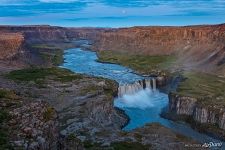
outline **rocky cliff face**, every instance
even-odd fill
[[[120,146],[127,142],[129,148],[132,143],[137,143],[141,146],[145,145],[146,149],[181,149],[187,144],[197,144],[197,142],[176,133],[156,123],[150,124],[142,128],[135,129],[130,132],[121,131],[121,127],[125,125],[127,119],[123,112],[113,108],[113,94],[116,94],[118,85],[112,81],[99,78],[95,78],[82,75],[82,78],[77,78],[72,81],[54,81],[51,74],[51,78],[45,78],[42,87],[37,83],[25,84],[21,82],[14,82],[1,76],[0,77],[1,84],[0,89],[10,89],[29,102],[19,105],[19,108],[14,108],[9,113],[13,116],[10,125],[13,129],[12,140],[14,148],[20,147],[23,149],[37,149],[82,150],[86,148],[89,149],[118,149],[113,146],[117,142]],[[0,108],[5,108],[6,104],[1,105],[3,100],[0,96]],[[40,102],[40,99],[49,102]],[[51,108],[54,107],[57,113],[56,116],[54,109]],[[59,131],[64,136],[59,136]],[[15,101],[17,100],[11,100],[10,104]],[[57,142],[59,143],[59,147],[56,147]]]
[[[216,70],[223,74],[224,74],[224,71],[218,71],[225,68],[224,62],[225,54],[225,50],[224,52],[225,44],[225,26],[223,23],[222,25],[206,26],[198,26],[176,27],[136,27],[130,28],[116,29],[109,31],[105,31],[101,33],[99,37],[96,38],[96,41],[94,46],[96,50],[102,50],[125,51],[132,52],[137,54],[160,55],[178,55],[178,64],[183,64],[183,67],[190,68],[197,68],[203,70]]]
[[[29,100],[23,95],[19,94],[16,92],[7,88],[1,88],[4,86],[4,82],[1,81],[0,90],[0,110],[1,119],[0,123],[1,141],[0,149],[25,149],[29,150],[38,149],[56,149],[58,145],[59,135],[59,123],[57,119],[57,115],[53,108],[52,108],[45,102],[39,100],[37,101]],[[10,86],[10,83],[8,81],[7,86]],[[7,143],[13,146],[13,148],[7,144]]]
[[[29,150],[34,149],[57,149],[59,137],[58,130],[58,122],[56,119],[57,116],[55,111],[50,108],[47,103],[41,102],[34,102],[32,103],[24,104],[23,106],[12,110],[10,113],[12,119],[9,121],[11,128],[17,128],[17,130],[12,130],[11,135],[12,139],[13,139],[12,143],[13,147],[18,148],[16,147],[24,148]]]
[[[180,96],[171,93],[169,96],[169,110],[175,112],[177,113],[175,114],[182,115],[193,115],[194,113],[194,109],[195,111],[197,99],[188,97]]]
[[[0,33],[0,60],[4,60],[9,59],[17,55],[17,54],[22,53],[21,48],[24,41],[24,38],[22,34],[20,33]]]
[[[174,113],[177,115],[186,115],[191,117],[192,119],[198,123],[203,124],[214,126],[219,129],[225,130],[225,109],[221,107],[222,108],[220,108],[213,106],[206,106],[199,104],[199,103],[196,98],[190,98],[192,97],[178,95],[174,93],[170,93],[169,98],[169,111]],[[224,135],[221,134],[222,138],[225,138]],[[215,134],[218,134],[215,132],[214,130]]]
[[[23,33],[24,36],[27,43],[39,43],[58,42],[69,42],[74,40],[75,39],[96,39],[94,38],[98,37],[99,33],[104,31],[111,30],[102,28],[101,29],[93,28],[66,28],[54,26],[50,26],[46,25],[44,26],[0,26],[0,32],[13,32],[11,33],[19,32]]]
[[[204,26],[171,27],[139,27],[115,29],[93,28],[67,28],[48,26],[0,26],[0,32],[19,32],[23,33],[26,42],[31,44],[36,43],[59,42],[69,42],[75,39],[88,39],[94,41],[93,49],[98,50],[126,51],[138,54],[157,55],[176,55],[178,59],[177,64],[183,68],[188,69],[197,69],[203,71],[213,72],[225,75],[225,27],[225,23],[220,25]]]

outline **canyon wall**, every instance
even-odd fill
[[[0,60],[7,59],[9,59],[20,53],[22,52],[20,51],[23,43],[24,42],[24,38],[22,34],[20,33],[1,33],[0,36]]]
[[[14,69],[23,68],[27,66],[48,66],[49,63],[45,61],[51,61],[44,58],[43,53],[41,53],[41,49],[42,48],[38,49],[33,46],[41,44],[41,46],[45,47],[45,45],[52,45],[58,48],[63,49],[69,46],[72,46],[71,42],[76,39],[83,39],[87,37],[91,37],[96,36],[91,34],[93,29],[84,28],[75,28],[77,29],[49,26],[0,26],[0,71],[12,70]],[[54,49],[50,49],[48,53],[54,54]],[[43,49],[42,51],[47,53],[47,49]]]
[[[23,33],[24,36],[27,43],[32,43],[30,44],[37,43],[57,42],[70,42],[76,39],[95,39],[99,34],[101,32],[110,30],[111,29],[97,28],[67,28],[55,26],[43,25],[37,26],[39,25],[34,25],[36,26],[0,26],[0,33],[8,32],[12,32],[13,33],[18,32]]]
[[[26,42],[30,43],[31,42],[35,43],[42,42],[55,41],[66,40],[67,38],[67,36],[64,28],[60,27],[41,26],[1,26],[0,28],[0,32],[13,32],[11,33],[19,32],[23,34],[25,38]]]
[[[178,95],[174,93],[170,93],[169,96],[169,112],[181,116],[189,116],[194,122],[190,122],[195,125],[194,126],[200,129],[202,125],[207,125],[204,128],[205,132],[211,132],[220,138],[225,139],[225,132],[224,134],[225,126],[225,110],[223,106],[219,106],[215,105],[207,106],[200,104],[199,99],[186,96]]]
[[[202,71],[211,72],[218,74],[225,75],[225,24],[220,25],[191,26],[181,27],[143,27],[121,28],[117,29],[103,28],[67,28],[52,26],[0,26],[0,33],[8,32],[13,33],[19,32],[23,34],[26,43],[31,44],[55,42],[55,43],[64,42],[70,42],[76,39],[88,39],[93,41],[93,50],[102,50],[125,51],[136,54],[155,55],[177,55],[177,66],[183,69],[197,69]],[[2,49],[0,53],[4,53]]]
[[[114,29],[110,31],[106,31],[102,32],[95,40],[94,46],[95,50],[100,50],[125,51],[137,54],[158,55],[176,55],[178,59],[177,64],[181,65],[185,68],[197,68],[204,71],[217,71],[224,75],[225,75],[225,24],[220,24],[222,25],[202,26],[173,27],[138,27],[128,28]]]

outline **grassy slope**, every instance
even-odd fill
[[[225,107],[225,78],[217,77],[217,76],[204,73],[194,72],[185,72],[183,75],[186,79],[178,86],[177,93],[181,95],[189,96],[194,97],[199,99],[199,102],[205,106],[216,105],[220,107]]]
[[[43,60],[48,61],[50,61],[53,65],[57,66],[61,64],[63,61],[63,50],[61,48],[51,45],[41,44],[37,44],[39,45],[32,45],[32,48],[34,48],[38,50],[39,50],[39,52]]]
[[[167,55],[161,56],[152,56],[136,55],[132,54],[115,52],[111,51],[101,51],[97,53],[99,58],[99,61],[103,62],[107,62],[120,64],[131,68],[139,73],[144,74],[152,74],[161,75],[165,74],[175,61],[177,59],[173,56],[165,56]]]
[[[74,80],[83,78],[81,77],[83,76],[79,74],[75,74],[68,70],[56,67],[52,67],[54,68],[32,68],[20,70],[13,71],[6,75],[7,78],[18,81],[32,81],[38,84],[39,83],[43,81],[48,77],[50,77],[54,80],[64,82],[68,82]]]
[[[5,75],[6,78],[13,80],[17,82],[32,82],[36,84],[39,88],[46,88],[46,83],[48,78],[49,79],[54,81],[65,82],[71,82],[75,80],[79,81],[80,80],[85,80],[89,78],[91,78],[94,80],[99,81],[97,82],[105,81],[105,86],[103,86],[104,94],[110,99],[112,99],[112,96],[116,94],[117,86],[117,85],[114,81],[97,77],[92,77],[74,73],[66,69],[61,68],[57,67],[53,67],[51,68],[31,68],[13,71]],[[102,87],[97,85],[91,85],[88,87],[84,87],[80,89],[80,95],[84,95],[94,93],[101,91]],[[1,92],[0,95],[1,97]]]

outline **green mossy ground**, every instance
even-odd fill
[[[46,78],[50,78],[56,81],[67,82],[69,82],[75,80],[82,79],[83,77],[83,76],[79,74],[75,74],[72,72],[66,69],[58,68],[59,67],[54,67],[52,68],[32,68],[20,70],[13,71],[6,75],[5,76],[9,79],[17,81],[21,81],[28,82],[32,81],[36,83],[37,84],[42,84]]]
[[[10,135],[9,130],[7,124],[7,123],[10,118],[10,116],[8,112],[9,111],[8,108],[6,108],[9,107],[8,101],[9,102],[15,98],[15,96],[14,92],[8,90],[2,89],[0,89],[0,104],[5,103],[7,103],[7,107],[6,107],[4,107],[0,106],[0,150],[3,150],[12,149],[12,148],[9,142],[9,133]]]
[[[4,89],[0,89],[0,98],[11,99],[16,99],[19,97],[12,91]]]
[[[54,108],[50,107],[47,107],[46,111],[43,113],[43,117],[45,121],[47,121],[51,120],[54,116],[55,112]]]
[[[38,45],[32,45],[32,48],[37,49],[39,52],[42,59],[47,62],[51,62],[54,66],[57,66],[63,63],[63,49],[60,48],[53,45],[40,44]]]
[[[165,55],[163,56],[152,56],[136,55],[127,53],[108,51],[101,51],[97,52],[99,59],[100,62],[105,62],[121,64],[122,65],[131,68],[141,74],[151,74],[162,75],[168,72],[168,69],[175,63],[176,59],[174,56]]]
[[[185,77],[184,81],[180,83],[177,89],[177,94],[187,96],[193,97],[198,99],[198,100],[201,104],[206,106],[215,105],[223,107],[225,107],[225,78],[222,78],[217,76],[204,73],[194,72],[187,72],[183,73],[183,75]]]

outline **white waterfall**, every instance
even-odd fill
[[[154,78],[152,79],[153,83],[153,89],[155,92],[156,88],[156,79]]]
[[[124,95],[124,94],[128,94],[131,95],[143,89],[143,82],[139,81],[136,81],[138,82],[134,82],[133,84],[127,84],[119,86],[118,92],[118,96],[120,97]]]
[[[124,95],[132,95],[142,90],[147,88],[148,89],[155,91],[156,89],[156,79],[154,78],[150,78],[152,79],[146,79],[137,81],[132,84],[130,84],[120,85],[118,89],[118,97],[122,97]]]
[[[145,88],[153,89],[152,88],[151,83],[151,79],[145,79],[145,86],[146,84]]]

